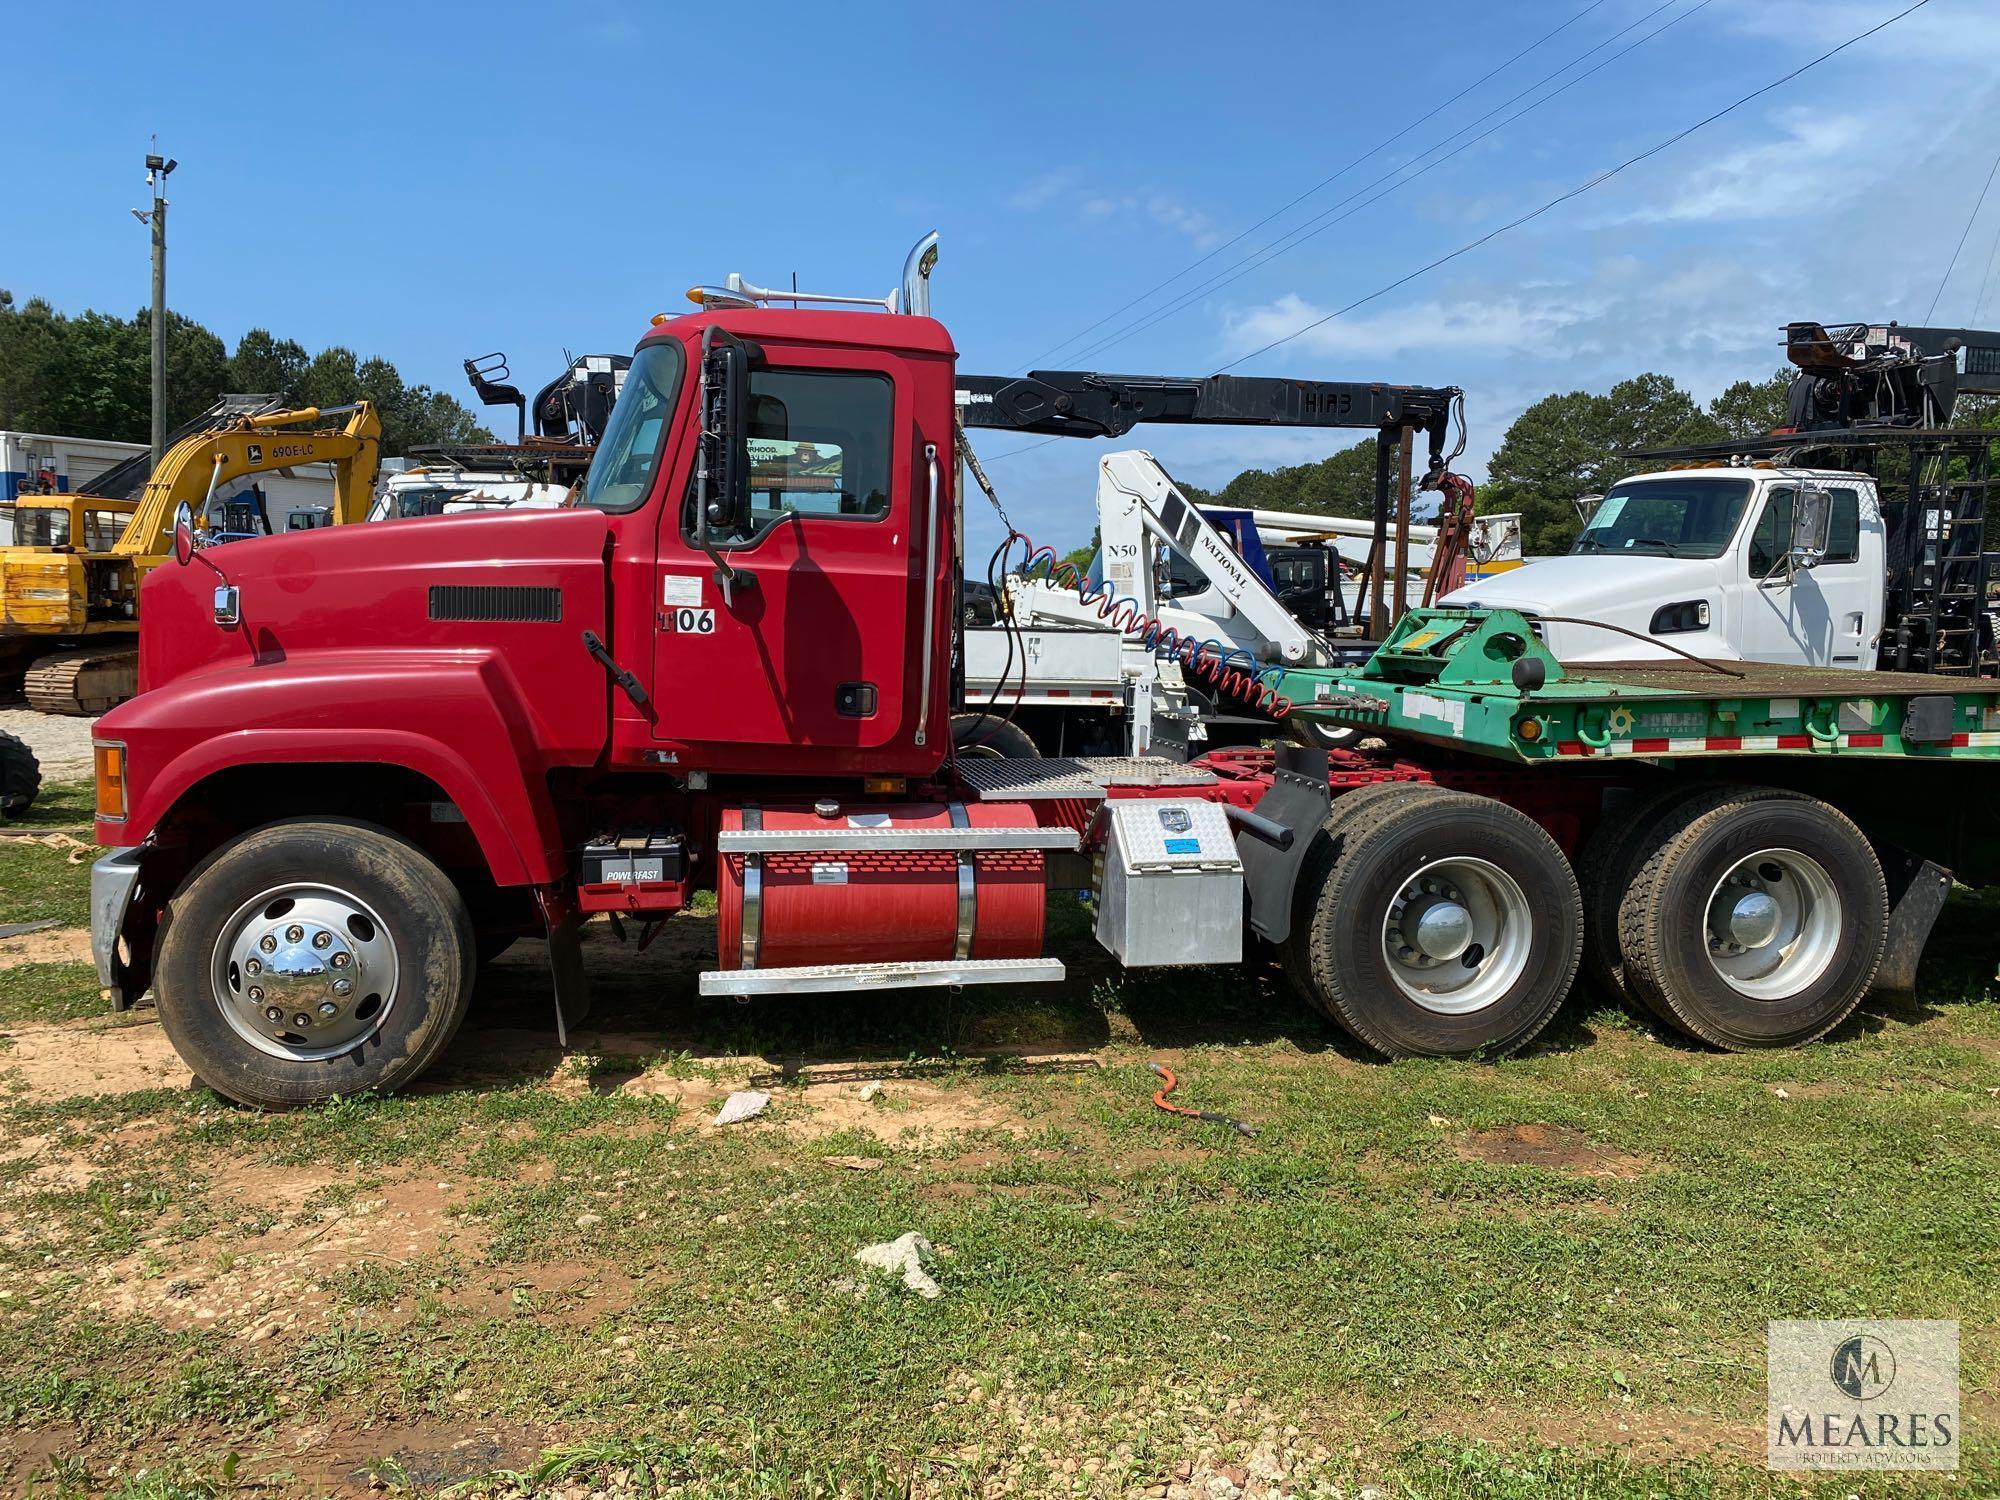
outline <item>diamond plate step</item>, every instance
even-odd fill
[[[1217,778],[1209,771],[1157,757],[1060,757],[1031,759],[971,758],[956,762],[956,777],[976,794],[978,800],[1103,800],[1109,786],[1196,787],[1213,785]]]
[[[1065,978],[1064,965],[1055,958],[968,960],[864,964],[833,964],[750,970],[704,971],[700,976],[700,994],[742,996],[1009,983],[1054,982]]]

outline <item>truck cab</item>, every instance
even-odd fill
[[[1832,469],[1708,467],[1660,471],[1619,481],[1598,504],[1568,555],[1541,561],[1467,585],[1444,598],[1445,606],[1504,607],[1527,614],[1557,658],[1566,662],[1647,660],[1679,655],[1868,670],[1877,664],[1885,607],[1885,525],[1875,481],[1866,475]]]

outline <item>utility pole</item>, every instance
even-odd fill
[[[165,195],[166,178],[177,167],[177,161],[149,153],[146,158],[147,182],[152,191],[151,213],[135,210],[135,216],[150,224],[152,247],[151,386],[151,438],[152,466],[157,469],[164,455],[166,427],[165,355],[166,343],[166,221],[168,201]]]

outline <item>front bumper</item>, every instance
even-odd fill
[[[110,992],[115,1009],[128,1009],[139,997],[126,992],[130,971],[119,959],[117,951],[129,907],[141,873],[140,847],[113,850],[93,863],[91,873],[91,946],[100,986]]]

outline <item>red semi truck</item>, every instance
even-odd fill
[[[177,560],[147,578],[139,696],[100,720],[93,941],[102,980],[121,1007],[152,991],[168,1036],[201,1080],[242,1102],[274,1108],[408,1083],[439,1055],[468,1011],[480,958],[524,934],[548,939],[559,1030],[588,1008],[577,928],[595,912],[664,920],[706,887],[719,893],[718,950],[701,992],[750,996],[1059,979],[1063,965],[1043,952],[1044,900],[1052,885],[1088,889],[1100,940],[1130,966],[1278,959],[1307,999],[1385,1055],[1498,1055],[1533,1038],[1568,993],[1587,945],[1600,979],[1720,1046],[1781,1046],[1823,1034],[1884,974],[1907,976],[1953,868],[1974,873],[1991,844],[1967,828],[2000,727],[1992,685],[1894,674],[1564,673],[1517,615],[1415,611],[1365,666],[1290,669],[1279,686],[1297,714],[1387,735],[1392,753],[1227,751],[1196,762],[954,759],[951,753],[960,538],[955,348],[927,311],[928,246],[881,312],[787,306],[736,281],[644,335],[577,508],[428,520],[200,550],[183,527]]]

